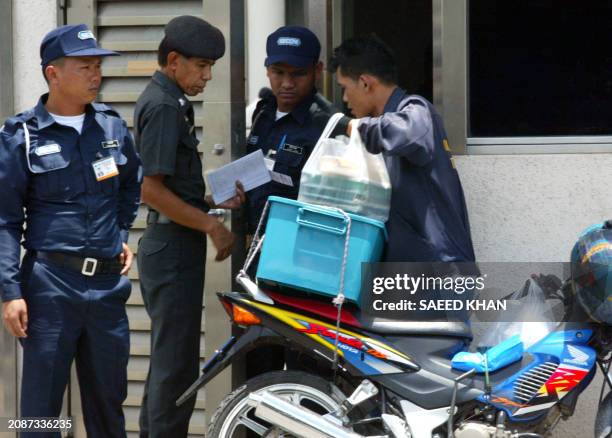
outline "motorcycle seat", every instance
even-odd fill
[[[363,329],[369,331],[379,334],[390,335],[411,335],[434,336],[442,336],[466,338],[470,339],[473,337],[470,325],[464,322],[458,321],[421,321],[399,320],[388,319],[368,316],[362,316],[359,320]]]
[[[376,318],[363,314],[357,309],[347,306],[343,311],[341,317],[341,323],[378,334],[404,336],[404,335],[443,336],[465,338],[472,339],[473,335],[469,324],[459,321],[417,321]],[[318,299],[291,296],[270,291],[265,292],[278,303],[297,309],[308,311],[331,320],[335,320],[337,316],[337,308],[331,303]]]

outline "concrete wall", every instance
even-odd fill
[[[13,39],[14,60],[15,112],[18,113],[35,105],[40,95],[47,91],[47,87],[42,75],[39,50],[41,42],[45,34],[57,26],[57,0],[13,0],[13,16],[14,30]]]
[[[456,158],[468,205],[476,253],[478,261],[553,262],[568,261],[570,252],[578,233],[591,224],[612,217],[612,154],[558,155],[460,156]]]
[[[247,70],[246,74],[247,86],[247,105],[257,99],[259,90],[263,87],[270,87],[266,74],[264,63],[266,55],[266,40],[268,35],[279,27],[285,24],[285,0],[247,0]]]

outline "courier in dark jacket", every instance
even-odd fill
[[[367,149],[372,153],[383,153],[392,185],[390,216],[387,225],[389,239],[384,260],[399,262],[471,262],[475,260],[465,199],[441,117],[427,100],[417,95],[411,95],[397,86],[395,61],[389,48],[375,36],[349,39],[335,49],[330,65],[330,70],[336,73],[338,83],[343,89],[343,98],[356,118],[360,119],[349,122],[347,134],[357,125]]]

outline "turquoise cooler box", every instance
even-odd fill
[[[256,277],[261,281],[324,295],[335,297],[339,291],[346,234],[348,229],[348,221],[341,213],[321,207],[283,198],[271,196],[269,200],[270,205],[264,241]],[[345,276],[344,293],[348,301],[358,303],[361,289],[361,263],[380,261],[386,237],[385,226],[382,222],[349,213],[351,224],[348,255]]]

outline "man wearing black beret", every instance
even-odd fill
[[[165,33],[158,50],[159,69],[136,103],[134,122],[136,144],[143,163],[142,199],[148,206],[147,228],[139,243],[138,262],[142,293],[146,309],[151,319],[151,358],[140,414],[140,437],[186,437],[195,397],[178,408],[174,403],[198,376],[201,325],[207,234],[217,250],[216,260],[220,261],[230,256],[235,236],[221,223],[206,213],[216,206],[206,194],[194,123],[194,109],[187,97],[202,93],[208,81],[212,79],[212,67],[225,51],[225,40],[220,30],[200,18],[182,15],[170,21],[165,28]],[[238,208],[245,197],[239,186],[237,196],[217,207]]]

